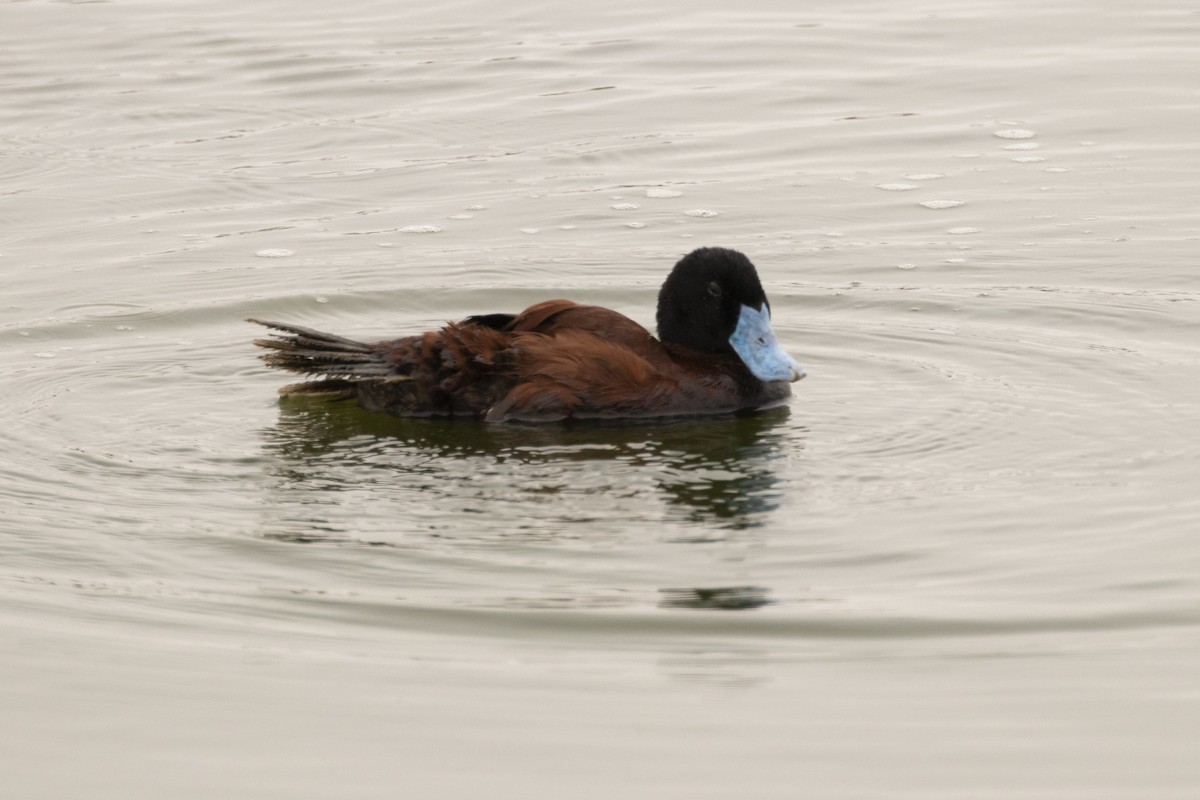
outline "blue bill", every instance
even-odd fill
[[[729,340],[735,351],[754,375],[762,381],[797,381],[805,376],[805,369],[781,348],[770,326],[770,311],[765,303],[760,311],[743,304],[736,329]]]

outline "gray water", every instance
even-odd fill
[[[0,769],[6,797],[1191,798],[1200,795],[1200,481],[1200,218],[1200,9],[1192,2],[608,3],[586,8],[547,2],[48,2],[0,3],[0,338],[5,358],[0,394]],[[782,344],[810,369],[789,407],[746,418],[625,426],[515,427],[380,418],[347,406],[277,400],[282,382],[256,360],[246,316],[281,319],[370,340],[417,332],[472,313],[516,310],[552,296],[609,306],[650,325],[657,286],[680,254],[704,244],[739,248],[759,265]]]

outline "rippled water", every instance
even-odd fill
[[[502,797],[1195,797],[1200,599],[1200,348],[1197,99],[1199,11],[1187,2],[720,4],[450,3],[30,2],[0,3],[0,337],[6,356],[0,415],[1,766],[13,797]],[[738,247],[760,266],[782,343],[810,369],[789,407],[752,417],[625,426],[497,426],[377,417],[342,404],[275,400],[281,382],[254,358],[247,315],[286,320],[364,338],[384,338],[559,296],[613,307],[649,324],[658,284],[681,253],[704,244]]]

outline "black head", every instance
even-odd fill
[[[730,338],[738,324],[742,305],[761,310],[769,305],[754,266],[744,254],[730,249],[710,247],[694,250],[679,261],[668,276],[659,293],[657,313],[658,334],[661,341],[683,345],[704,352],[732,352]]]
[[[736,251],[720,248],[704,248],[693,251],[678,262],[660,290],[657,317],[659,336],[664,343],[681,345],[702,352],[735,354],[755,378],[765,382],[795,381],[804,377],[805,369],[780,347],[770,325],[770,307],[754,267],[744,255]]]

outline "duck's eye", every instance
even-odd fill
[[[721,293],[721,289],[716,281],[713,281],[708,284],[707,289],[708,294],[714,297],[719,297]]]

